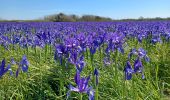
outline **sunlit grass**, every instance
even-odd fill
[[[99,72],[99,84],[98,86],[99,100],[123,100],[121,99],[130,100],[155,100],[163,98],[168,98],[164,96],[169,94],[168,90],[170,82],[170,47],[169,43],[158,44],[154,45],[150,45],[144,42],[140,44],[136,41],[128,40],[127,43],[128,44],[125,48],[125,54],[118,53],[116,64],[115,63],[115,58],[110,66],[105,66],[103,62],[104,55],[98,51],[94,56],[93,67],[98,68]],[[30,63],[29,69],[28,73],[21,72],[17,79],[15,76],[15,72],[17,67],[18,66],[12,65],[13,73],[14,71],[14,76],[10,76],[9,73],[5,74],[0,80],[0,100],[6,99],[15,100],[33,100],[31,99],[38,100],[43,100],[47,99],[52,100],[66,99],[66,95],[68,90],[68,84],[74,84],[74,76],[76,72],[73,65],[69,64],[68,67],[62,66],[56,61],[54,59],[54,53],[52,48],[50,52],[50,46],[47,46],[47,53],[45,56],[45,49],[37,48],[35,53],[35,48],[29,48],[27,53],[27,49],[20,48],[17,46],[13,49],[5,50],[1,45],[0,50],[0,60],[5,58],[9,64],[12,56],[17,62],[21,59],[24,54],[26,54]],[[140,47],[144,48],[147,52],[147,53],[150,58],[150,62],[142,64],[144,67],[145,79],[143,80],[140,75],[134,75],[131,81],[124,80],[124,74],[123,70],[126,63],[129,51],[133,48],[138,48]],[[92,76],[93,72],[91,71],[93,70],[90,59],[90,56],[85,56],[86,65],[81,74],[83,76],[87,76],[91,73],[91,79],[90,83],[95,89],[94,80]],[[78,99],[79,94],[72,92],[70,98],[71,100]],[[117,66],[118,70],[116,76],[114,66]],[[83,99],[87,100],[87,95],[83,94]],[[113,56],[115,55],[115,52],[112,52]]]

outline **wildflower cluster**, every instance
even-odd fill
[[[130,80],[132,78],[132,74],[141,73],[142,74],[142,78],[143,80],[145,78],[144,73],[144,68],[142,63],[142,59],[145,59],[146,62],[149,62],[149,56],[148,58],[146,51],[142,48],[137,49],[139,50],[133,49],[131,50],[128,56],[128,60],[124,69],[125,77],[126,80]],[[134,64],[133,67],[134,65],[133,69],[130,62],[130,60],[132,56],[132,55],[136,55],[137,56],[135,62],[134,60]]]

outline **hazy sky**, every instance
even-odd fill
[[[137,18],[141,16],[146,17],[170,17],[170,0],[0,0],[0,18],[5,19],[29,19],[40,18],[46,15],[55,14],[61,12],[68,14],[75,14],[79,15],[88,14],[103,16],[110,17],[114,19],[129,18]]]

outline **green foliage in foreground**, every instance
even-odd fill
[[[99,69],[100,74],[99,79],[99,84],[98,88],[99,96],[99,100],[154,100],[167,99],[170,94],[170,78],[170,43],[158,44],[154,45],[150,45],[144,42],[140,44],[133,40],[129,40],[127,44],[130,44],[127,46],[125,46],[125,54],[118,53],[117,63],[115,63],[115,59],[109,66],[105,66],[103,62],[103,50],[97,52],[94,56],[94,66]],[[1,61],[4,57],[9,64],[12,56],[17,62],[25,53],[30,63],[30,64],[28,73],[20,73],[18,79],[14,76],[10,76],[8,73],[0,79],[0,100],[65,100],[68,89],[68,84],[75,84],[74,81],[75,69],[73,65],[69,64],[67,68],[64,66],[60,66],[58,62],[54,61],[54,55],[49,46],[48,47],[47,54],[45,57],[45,50],[40,48],[33,49],[33,48],[24,49],[17,47],[14,50],[12,47],[8,50],[6,50],[2,47],[0,47],[0,59]],[[140,47],[144,48],[147,52],[147,54],[150,58],[150,63],[144,63],[145,80],[141,80],[141,75],[133,75],[132,80],[128,81],[124,81],[124,75],[123,70],[126,63],[129,51],[133,48],[138,48]],[[86,62],[86,66],[80,76],[88,76],[90,73],[92,76],[92,66],[89,55],[89,51],[85,55]],[[70,100],[78,100],[79,93],[71,92]],[[95,89],[93,82],[93,78],[91,75],[91,79],[90,83],[93,87]],[[83,100],[87,100],[87,96],[85,93],[83,96]],[[117,73],[115,73],[115,66],[119,67]],[[15,65],[11,67],[15,71],[17,67]],[[112,53],[113,59],[116,53]]]

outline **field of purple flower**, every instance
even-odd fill
[[[129,21],[125,22],[57,22],[59,23],[51,22],[0,22],[0,62],[1,60],[0,69],[0,100],[66,100],[123,100],[154,100],[167,99],[170,94],[170,21]]]

